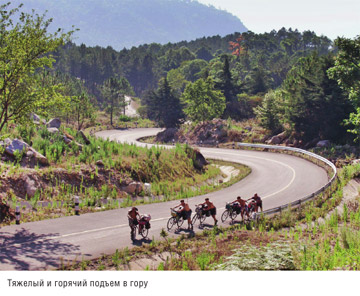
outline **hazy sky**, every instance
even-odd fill
[[[339,36],[353,38],[360,35],[360,0],[295,0],[297,1],[289,0],[198,0],[199,3],[209,4],[227,11],[240,18],[244,25],[250,30],[256,33],[270,32],[273,29],[277,30],[283,27],[287,28],[297,29],[300,31],[310,30],[319,35],[325,35],[330,38],[334,39]]]

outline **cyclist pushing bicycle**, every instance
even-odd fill
[[[171,209],[175,210],[176,208],[183,207],[178,211],[177,212],[181,215],[183,215],[184,220],[187,219],[188,223],[188,229],[192,229],[191,216],[192,211],[187,203],[186,204],[184,200],[181,200],[179,205],[178,205]]]
[[[236,200],[232,202],[231,203],[231,204],[236,205],[238,205],[240,207],[240,211],[242,219],[244,220],[244,211],[246,214],[248,218],[249,216],[248,205],[246,204],[246,200],[242,199],[239,195]]]
[[[139,223],[140,217],[138,210],[136,207],[132,207],[128,212],[129,225],[131,230],[130,235],[131,233],[131,238],[135,237],[135,231],[136,227]],[[139,234],[140,232],[140,226],[139,228]]]
[[[205,211],[209,211],[209,213],[210,213],[214,220],[214,225],[216,226],[218,222],[218,220],[216,218],[216,208],[213,203],[209,201],[209,198],[205,198],[205,202],[199,205],[203,205]]]
[[[256,192],[253,197],[250,198],[246,201],[253,200],[249,203],[249,207],[252,203],[253,204],[255,208],[255,211],[257,214],[259,206],[261,210],[261,212],[263,211],[262,202],[261,198],[260,197]]]

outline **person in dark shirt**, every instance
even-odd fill
[[[255,212],[258,212],[258,208],[260,207],[262,213],[263,209],[262,204],[262,201],[260,197],[259,197],[257,193],[255,193],[254,196],[247,200],[253,200],[253,201],[255,204]]]

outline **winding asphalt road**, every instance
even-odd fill
[[[76,260],[96,258],[103,254],[112,254],[117,249],[138,245],[151,240],[138,240],[133,244],[130,239],[127,217],[127,208],[61,218],[50,220],[8,226],[0,229],[0,270],[40,270],[57,268],[61,262],[67,263]],[[240,182],[220,191],[205,195],[218,207],[217,217],[219,218],[227,201],[233,201],[238,194],[246,198],[250,197],[256,192],[262,197],[264,210],[285,204],[298,199],[317,190],[326,184],[328,180],[325,170],[304,159],[288,155],[274,153],[211,148],[200,148],[201,153],[206,157],[241,163],[251,167],[252,173]],[[149,237],[159,239],[161,229],[165,227],[170,214],[169,208],[178,205],[178,200],[168,202],[138,206],[140,213],[151,213],[152,219]],[[97,136],[123,142],[135,143],[137,138],[156,134],[160,129],[134,129],[123,131],[114,130],[99,132]],[[187,200],[193,210],[196,204],[204,201],[205,196],[199,196]],[[213,222],[212,217],[205,219],[205,227],[212,228]],[[186,234],[188,230],[183,230],[178,233],[172,233],[172,235]],[[137,142],[137,146],[146,144]],[[194,231],[200,231],[196,226]],[[229,225],[227,220],[224,225]]]

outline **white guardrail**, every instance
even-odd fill
[[[335,180],[337,176],[337,170],[335,166],[332,162],[325,158],[316,154],[302,149],[284,146],[280,146],[260,144],[236,143],[237,147],[241,148],[258,149],[262,149],[280,151],[287,151],[294,152],[301,155],[306,159],[306,156],[310,159],[317,161],[318,163],[322,163],[326,166],[331,170],[333,174],[327,184],[318,190],[308,195],[288,204],[287,204],[267,210],[262,213],[265,215],[269,215],[274,214],[280,212],[285,209],[286,209],[290,206],[291,208],[297,206],[301,205],[303,203],[312,199],[319,194],[323,192],[332,185]]]

